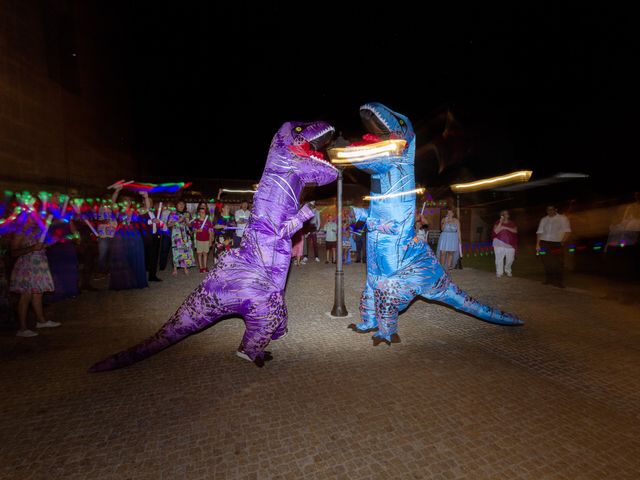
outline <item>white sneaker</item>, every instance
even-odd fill
[[[58,327],[62,324],[59,322],[57,322],[49,320],[47,321],[42,323],[40,322],[37,323],[37,328],[49,328]]]
[[[252,360],[245,353],[240,351],[236,351],[236,356],[237,356],[241,358],[249,361],[252,362]]]
[[[512,277],[512,273],[508,272],[506,275],[509,277]]]
[[[28,329],[24,330],[19,330],[16,334],[17,337],[33,337],[38,336],[38,333]]]
[[[308,259],[307,258],[303,258],[301,262],[303,264],[307,264]]]
[[[320,262],[320,259],[317,257],[315,257],[315,261],[318,262]]]

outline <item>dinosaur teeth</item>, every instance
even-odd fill
[[[362,110],[367,110],[373,113],[380,122],[384,124],[388,131],[392,131],[390,126],[387,122],[381,115],[375,107],[369,104],[365,104],[359,109]]]
[[[327,127],[319,133],[313,137],[312,137],[310,141],[316,140],[316,139],[321,137],[326,134],[330,132],[335,132],[335,131],[334,127],[330,126]]]
[[[322,163],[325,165],[327,165],[334,169],[336,171],[338,171],[338,169],[332,164],[326,160],[322,159],[319,158],[312,155],[308,157],[311,159]]]

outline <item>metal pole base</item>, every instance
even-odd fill
[[[343,271],[336,271],[335,276],[335,288],[334,303],[333,307],[331,311],[331,316],[336,317],[344,317],[348,316],[348,312],[345,305],[344,300],[344,290],[343,286],[344,276]]]

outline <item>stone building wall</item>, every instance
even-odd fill
[[[100,11],[104,6],[88,5],[101,2],[89,2],[42,0],[0,0],[0,188],[22,189],[79,187],[86,190],[100,190],[122,177],[134,178],[139,169],[131,151],[131,130],[127,89],[124,81],[125,63],[111,52],[115,50],[107,42],[122,42],[124,37],[119,37],[113,23],[117,21],[117,12]]]

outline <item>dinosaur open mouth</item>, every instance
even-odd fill
[[[291,145],[287,148],[298,157],[307,158],[314,157],[320,160],[324,160],[324,156],[323,152],[319,151],[313,149],[313,144],[306,142],[301,144],[295,145]]]
[[[318,149],[327,145],[332,138],[335,131],[333,127],[327,127],[312,138],[301,144],[289,146],[289,150],[297,156],[304,158],[310,158],[317,161],[320,161],[330,166],[335,169],[335,168],[325,157],[324,153]]]
[[[391,132],[391,128],[378,113],[375,108],[373,108],[368,105],[363,105],[360,110],[360,116],[363,124],[367,131],[383,139],[388,138]]]
[[[333,127],[327,127],[322,131],[312,138],[308,140],[314,150],[317,150],[325,146],[329,143],[332,138],[335,131]]]

